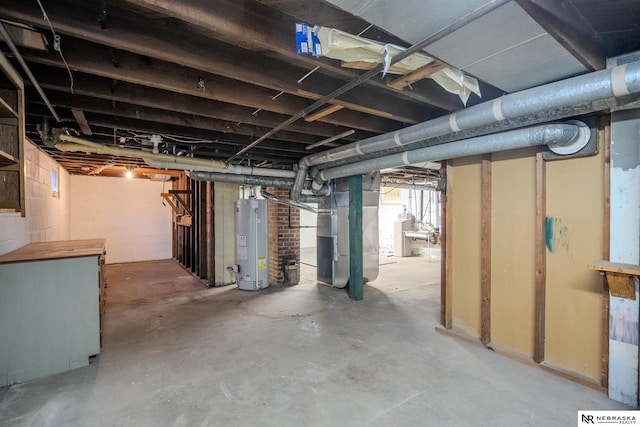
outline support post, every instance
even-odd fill
[[[602,116],[599,120],[599,131],[601,134],[600,140],[604,148],[604,210],[603,233],[603,260],[610,260],[610,254],[611,250],[610,243],[611,193],[611,129],[610,116]],[[609,373],[609,334],[610,308],[609,287],[605,276],[603,279],[602,304],[602,348],[601,371],[601,384],[608,393]]]
[[[545,162],[541,152],[536,153],[536,205],[535,246],[535,276],[534,319],[534,351],[533,360],[538,363],[544,362],[545,342],[546,286],[546,246],[545,242],[546,224],[546,171]]]
[[[349,222],[349,268],[350,272],[349,279],[349,298],[355,300],[363,300],[363,232],[362,223],[363,201],[363,194],[362,175],[349,177],[349,212],[348,216]]]
[[[481,274],[481,342],[486,345],[491,342],[491,241],[492,231],[491,227],[492,215],[492,187],[491,154],[485,154],[482,160],[481,187]]]

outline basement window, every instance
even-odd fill
[[[51,182],[52,196],[56,198],[59,198],[59,167],[57,166],[53,168],[52,167],[51,176]]]

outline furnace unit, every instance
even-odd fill
[[[237,217],[236,224],[237,247],[236,262],[238,266],[238,288],[245,290],[260,290],[269,286],[268,273],[268,252],[267,201],[263,199],[239,199],[236,204],[236,213]]]

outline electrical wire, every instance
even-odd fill
[[[52,33],[54,38],[54,50],[57,50],[68,72],[70,79],[70,88],[71,94],[74,94],[74,80],[73,75],[67,62],[63,54],[60,44],[60,36],[56,33],[50,20],[40,0],[36,0],[40,8],[43,15],[43,19],[47,22]]]

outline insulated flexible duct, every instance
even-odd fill
[[[557,124],[543,125],[525,129],[520,129],[498,134],[488,135],[404,152],[360,162],[353,163],[323,170],[318,173],[314,180],[314,186],[322,186],[324,182],[333,179],[367,173],[372,171],[430,161],[436,161],[528,147],[544,145],[548,145],[552,148],[575,145],[577,149],[582,148],[588,141],[590,137],[590,131],[586,124],[577,121],[577,124]]]
[[[631,63],[506,95],[500,98],[470,107],[452,114],[401,129],[397,131],[373,137],[305,157],[300,161],[301,165],[312,166],[360,156],[388,149],[393,149],[418,142],[426,142],[430,139],[447,135],[451,135],[450,141],[511,129],[591,112],[604,107],[593,102],[609,100],[640,92],[640,60]],[[438,143],[448,142],[441,139]]]

